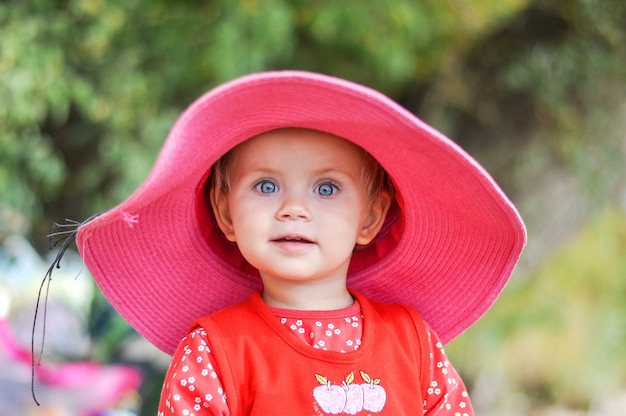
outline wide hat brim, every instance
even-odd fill
[[[515,208],[483,168],[453,142],[385,96],[367,87],[325,75],[296,71],[279,71],[247,75],[216,88],[195,101],[175,123],[148,178],[127,200],[79,228],[77,246],[104,295],[116,309],[140,334],[166,353],[172,353],[194,320],[247,298],[263,288],[258,274],[241,258],[235,246],[227,242],[214,223],[204,198],[204,186],[212,164],[229,150],[241,142],[260,133],[282,127],[301,127],[323,131],[348,139],[370,152],[389,173],[398,192],[396,205],[379,237],[369,246],[354,253],[347,286],[377,300],[410,305],[419,311],[445,344],[475,322],[492,305],[512,273],[526,241],[525,227]]]

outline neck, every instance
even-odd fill
[[[317,282],[285,281],[274,281],[268,282],[264,280],[264,290],[261,297],[268,306],[279,308],[297,310],[333,310],[345,308],[353,304],[355,301],[347,289],[345,281]]]

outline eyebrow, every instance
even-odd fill
[[[249,173],[255,172],[256,173],[265,173],[269,175],[280,174],[282,169],[265,166],[260,164],[256,166],[256,162],[246,171]],[[324,168],[317,169],[312,172],[315,175],[321,176],[334,173],[343,174],[347,176],[352,176],[349,171],[340,167],[322,167]]]
[[[350,177],[351,178],[357,179],[358,177],[358,173],[357,171],[357,176],[352,175],[352,173],[347,170],[339,168],[324,168],[322,169],[316,170],[315,169],[314,174],[318,176],[323,176],[335,174],[338,174]]]

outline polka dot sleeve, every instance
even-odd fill
[[[222,385],[215,368],[214,358],[207,343],[205,329],[197,328],[186,336],[179,345],[173,357],[164,381],[158,412],[159,416],[175,415],[192,416],[226,416],[230,415]]]
[[[208,416],[213,415],[226,416],[230,415],[225,395],[216,368],[213,355],[207,342],[207,335],[204,329],[198,328],[187,335],[181,342],[172,359],[163,387],[158,415]],[[429,384],[425,389],[423,414],[430,416],[470,416],[474,415],[465,385],[447,358],[442,344],[434,331],[428,328],[430,364]],[[292,330],[304,343],[316,348],[345,352],[359,348],[360,342],[362,316],[354,310],[340,317],[327,317],[323,319],[308,317],[303,319],[281,316],[277,316],[281,323]]]
[[[430,350],[430,382],[424,397],[424,415],[433,416],[473,416],[474,414],[466,388],[460,376],[448,360],[441,342],[435,332],[428,328],[428,334]]]

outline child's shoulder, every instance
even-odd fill
[[[244,319],[246,314],[254,313],[255,309],[252,304],[253,298],[258,297],[260,300],[260,294],[256,293],[247,300],[227,306],[211,314],[204,317],[200,318],[200,320],[211,320],[217,322]]]
[[[361,304],[364,311],[365,319],[367,319],[368,304],[370,305],[371,309],[377,313],[383,320],[395,323],[399,323],[403,322],[423,326],[427,325],[417,310],[410,306],[402,304],[380,301],[365,297],[362,295],[357,295],[357,298]]]

